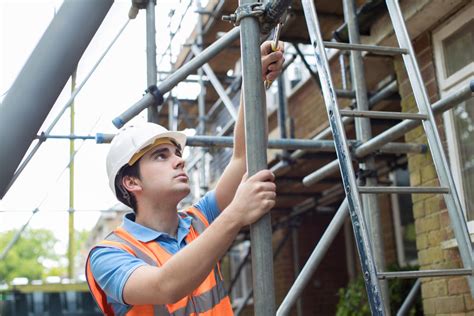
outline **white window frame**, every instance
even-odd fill
[[[474,19],[474,4],[471,4],[454,16],[448,21],[433,32],[433,39],[435,59],[439,87],[442,93],[445,93],[450,90],[456,85],[468,77],[473,75],[474,71],[474,60],[463,68],[448,77],[446,72],[444,51],[442,45],[442,41],[450,36],[469,22]]]
[[[433,33],[433,45],[438,84],[440,92],[440,96],[443,97],[465,86],[468,82],[474,78],[474,60],[453,74],[448,77],[446,73],[445,60],[443,45],[443,41],[469,22],[474,19],[474,4],[470,4],[445,23],[436,29]],[[462,187],[462,181],[459,152],[459,144],[456,138],[455,132],[454,117],[451,110],[444,112],[443,117],[447,140],[449,157],[451,170],[459,196],[464,207],[466,210],[465,197]],[[474,219],[467,222],[470,234],[474,233]],[[467,214],[464,214],[467,219]]]

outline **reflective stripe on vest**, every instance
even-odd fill
[[[178,316],[201,315],[209,316],[220,315],[233,315],[231,305],[224,286],[220,273],[219,265],[216,266],[201,284],[191,294],[172,304],[162,305],[143,305],[131,306],[126,315],[135,316],[135,315]],[[158,267],[162,265],[173,256],[165,250],[157,241],[151,241],[146,243],[138,241],[120,226],[100,243],[94,247],[109,247],[121,249],[144,261],[149,265]],[[186,238],[186,242],[189,243],[199,236],[209,225],[208,221],[200,211],[193,207],[178,215],[183,217],[187,215],[192,218],[190,230]],[[93,277],[90,267],[89,257],[86,266],[86,274],[89,287],[94,298],[105,315],[114,315],[111,305],[107,303],[107,299],[106,295],[98,285]]]

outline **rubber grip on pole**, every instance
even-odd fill
[[[97,144],[101,144],[104,143],[104,134],[102,133],[96,133],[96,142]]]
[[[125,123],[122,119],[123,118],[117,117],[116,118],[112,120],[113,125],[117,128],[119,128],[123,127]]]

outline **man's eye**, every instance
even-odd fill
[[[155,157],[156,160],[161,160],[166,159],[166,155],[164,154],[156,154]]]

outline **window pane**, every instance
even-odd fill
[[[474,60],[474,20],[472,20],[466,24],[450,36],[443,40],[443,46],[445,58],[446,76],[450,76]]]
[[[474,99],[471,99],[456,106],[453,110],[453,114],[456,132],[456,138],[459,149],[459,156],[460,172],[462,180],[462,187],[464,194],[468,215],[467,215],[469,220],[474,220]]]

